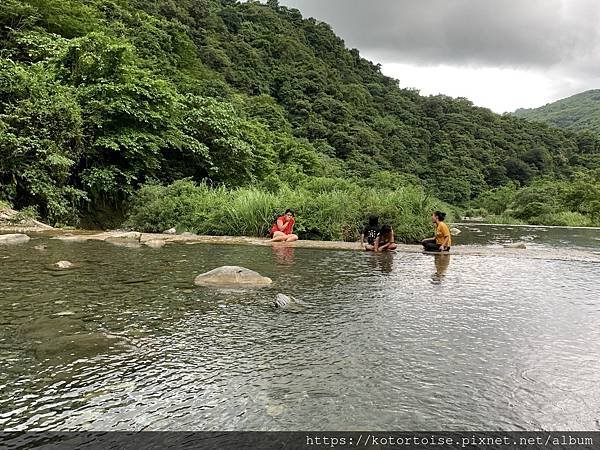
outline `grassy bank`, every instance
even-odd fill
[[[368,215],[379,215],[381,223],[392,224],[399,242],[412,243],[430,235],[432,231],[430,216],[433,210],[444,207],[443,203],[426,195],[421,188],[412,185],[384,190],[324,179],[311,181],[310,185],[304,185],[294,189],[284,186],[273,192],[253,187],[247,188],[228,189],[221,187],[213,188],[187,180],[181,180],[167,186],[147,185],[140,190],[130,206],[131,213],[125,225],[146,232],[160,232],[173,226],[180,232],[187,231],[205,235],[228,236],[266,236],[274,220],[274,215],[290,207],[296,211],[297,221],[295,230],[302,239],[356,241]]]

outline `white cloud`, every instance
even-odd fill
[[[401,87],[418,89],[423,95],[433,95],[442,94],[454,97],[465,97],[471,100],[475,105],[489,108],[498,113],[511,112],[520,107],[531,107],[540,106],[554,100],[553,96],[560,86],[541,72],[507,68],[456,66],[443,65],[433,66],[422,66],[410,64],[392,63],[383,63],[382,70],[385,74],[399,80]],[[579,92],[573,89],[573,93]]]
[[[400,80],[402,87],[417,87],[424,94],[443,94],[470,98],[477,105],[488,107],[497,112],[511,111],[520,107],[535,107],[585,90],[600,88],[600,2],[595,0],[279,0],[286,6],[299,8],[305,17],[313,17],[328,22],[350,47],[356,47],[371,61],[382,64],[384,73]]]

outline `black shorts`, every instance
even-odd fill
[[[430,252],[440,252],[440,244],[439,244],[433,239],[429,239],[422,242],[425,251]],[[445,251],[450,251],[450,247],[447,247]]]

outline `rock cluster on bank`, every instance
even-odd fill
[[[19,212],[5,206],[0,206],[0,229],[9,230],[21,230],[29,232],[30,231],[45,231],[54,229],[53,227],[29,217],[20,217]]]

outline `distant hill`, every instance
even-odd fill
[[[544,122],[571,131],[582,131],[589,130],[600,134],[600,89],[598,90],[590,90],[546,105],[538,108],[530,109],[518,109],[514,114],[515,116],[535,121]]]

